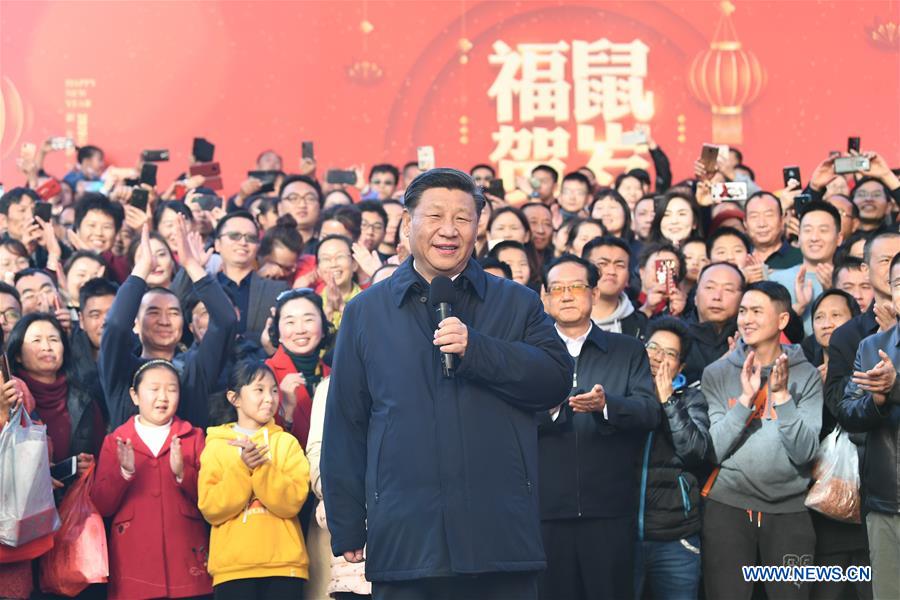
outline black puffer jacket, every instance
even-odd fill
[[[717,330],[712,322],[701,323],[694,319],[687,322],[692,342],[689,353],[686,359],[683,373],[687,379],[688,386],[700,380],[704,369],[727,353],[729,346],[729,337],[735,336],[737,330],[736,319],[729,320],[721,330]]]
[[[661,422],[655,431],[649,433],[645,442],[641,469],[638,525],[639,539],[665,541],[681,539],[701,531],[701,522],[699,509],[701,488],[710,469],[706,456],[711,444],[709,430],[710,423],[705,398],[698,388],[678,388],[666,403],[660,405]]]

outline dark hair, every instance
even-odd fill
[[[83,258],[87,258],[92,260],[103,267],[104,267],[104,273],[109,273],[109,266],[106,260],[102,258],[100,254],[90,250],[78,250],[69,256],[64,263],[63,268],[64,273],[68,275],[75,262]]]
[[[346,244],[352,255],[353,241],[345,236],[337,234],[333,234],[325,237],[318,241],[315,255],[318,263],[319,252],[325,243],[334,240],[338,240]]]
[[[524,204],[519,207],[519,209],[524,215],[525,209],[533,207],[540,207],[544,209],[552,215],[552,211],[550,207],[546,204],[538,201],[539,202],[529,202]]]
[[[504,240],[495,245],[489,252],[489,256],[491,256],[499,259],[499,254],[502,250],[509,249],[514,249],[522,251],[528,257],[528,252],[524,244],[511,240]]]
[[[459,190],[472,196],[475,204],[476,218],[480,215],[485,199],[480,187],[476,185],[471,176],[455,169],[445,168],[434,168],[420,174],[408,185],[404,195],[404,205],[409,212],[413,212],[424,192],[429,189],[438,188],[444,188],[452,190]]]
[[[564,176],[562,180],[563,184],[568,181],[575,181],[583,184],[585,187],[587,193],[590,194],[592,187],[589,179],[583,174],[575,171],[569,173]]]
[[[864,262],[869,265],[871,258],[872,247],[876,240],[900,237],[900,232],[896,231],[884,231],[868,239],[865,244],[864,249]]]
[[[865,264],[863,260],[853,256],[847,255],[839,261],[835,260],[835,262],[832,279],[832,286],[836,286],[838,278],[840,273],[845,270],[862,271]]]
[[[269,153],[274,154],[280,159],[278,160],[282,160],[282,157],[276,151],[272,149],[262,151],[256,158],[256,163],[258,164],[262,157]]]
[[[118,284],[105,278],[93,278],[83,284],[79,292],[79,309],[83,310],[89,300],[96,297],[113,296],[117,294],[119,288]]]
[[[744,204],[745,216],[749,209],[749,205],[753,200],[761,198],[767,198],[774,202],[777,208],[777,213],[780,220],[782,217],[782,208],[780,200],[769,191],[761,190],[750,195]]]
[[[850,194],[850,199],[855,205],[855,197],[863,185],[870,182],[876,182],[881,186],[885,194],[889,206],[892,199],[891,192],[887,185],[882,180],[875,177],[866,176],[859,179]]]
[[[509,213],[514,215],[521,223],[530,240],[531,236],[531,230],[530,225],[522,210],[512,206],[503,206],[492,213],[487,225],[487,230],[489,231],[494,223],[501,215]]]
[[[638,265],[642,270],[647,264],[651,256],[659,252],[665,251],[675,254],[679,264],[678,271],[675,279],[679,282],[684,279],[686,272],[685,260],[682,252],[673,245],[667,242],[649,242],[643,245],[638,257]]]
[[[99,147],[92,145],[86,145],[78,148],[77,151],[77,162],[80,164],[85,161],[93,157],[98,154],[103,155],[103,151]]]
[[[42,275],[50,279],[54,286],[54,287],[58,289],[57,283],[53,276],[48,271],[39,268],[29,267],[30,268],[23,269],[14,274],[14,284],[17,284],[19,280],[25,277],[37,275]]]
[[[279,346],[280,342],[279,321],[283,307],[289,302],[299,299],[305,299],[312,303],[317,309],[322,320],[322,340],[319,345],[319,349],[328,347],[331,343],[333,335],[333,328],[325,313],[322,298],[310,288],[296,288],[283,291],[278,295],[274,306],[275,310],[269,330],[270,343],[275,347]]]
[[[382,219],[384,225],[386,225],[388,220],[387,214],[383,207],[381,202],[370,200],[365,200],[356,205],[360,214],[368,212],[375,213]]]
[[[589,208],[589,215],[593,218],[593,211],[595,206],[599,201],[611,198],[622,207],[624,215],[624,219],[622,231],[622,238],[629,240],[633,239],[634,233],[632,230],[631,210],[626,201],[618,191],[610,188],[606,188],[597,192]]]
[[[158,231],[163,214],[167,209],[175,212],[183,216],[189,223],[194,221],[193,215],[189,207],[185,203],[180,201],[172,200],[168,201],[159,202],[153,214],[153,229]]]
[[[259,224],[249,211],[243,210],[236,210],[238,211],[229,212],[220,219],[217,224],[214,231],[214,238],[217,239],[220,237],[225,225],[231,220],[242,218],[248,220],[254,227],[258,235],[260,232]]]
[[[752,243],[748,236],[743,232],[733,227],[726,226],[722,226],[718,228],[707,238],[706,243],[708,256],[711,256],[713,246],[718,239],[728,236],[737,238],[741,241],[748,253],[752,252]],[[698,241],[698,238],[689,238],[693,241]],[[687,241],[686,239],[683,246]]]
[[[124,210],[121,204],[111,202],[106,196],[100,193],[90,192],[83,194],[74,204],[74,213],[73,230],[78,231],[83,220],[90,211],[99,211],[113,219],[114,225],[116,232],[120,230],[124,219]]]
[[[322,212],[319,218],[316,230],[320,231],[323,224],[328,221],[336,221],[342,225],[350,234],[352,240],[358,240],[361,233],[361,210],[354,205],[347,206],[343,205],[339,205],[330,208]]]
[[[558,182],[559,178],[559,174],[555,168],[550,165],[546,164],[540,164],[531,169],[531,175],[533,175],[539,171],[543,171],[549,173],[552,177],[554,185]]]
[[[400,173],[397,167],[391,164],[385,163],[373,165],[369,173],[368,180],[370,181],[376,173],[385,173],[393,175],[395,184],[399,183],[400,179]]]
[[[671,241],[664,237],[661,231],[661,222],[665,216],[665,212],[669,204],[675,199],[680,199],[688,203],[692,213],[693,221],[691,232],[689,232],[688,237],[697,236],[702,236],[700,208],[693,196],[683,188],[679,188],[670,191],[665,194],[655,207],[655,212],[654,219],[651,226],[649,237],[651,241]]]
[[[686,359],[691,348],[692,343],[688,328],[681,319],[670,316],[660,316],[649,321],[644,338],[648,341],[657,331],[665,331],[676,335],[680,341],[680,346],[679,361],[683,363]]]
[[[15,187],[0,196],[0,214],[8,215],[10,205],[14,204],[18,204],[22,201],[23,197],[29,197],[35,202],[41,201],[41,199],[35,191],[25,187]]]
[[[22,316],[10,333],[7,342],[7,357],[11,373],[18,376],[24,369],[24,365],[19,360],[27,331],[31,324],[40,321],[49,322],[59,333],[63,347],[63,359],[60,371],[66,373],[68,372],[71,358],[70,354],[68,337],[61,325],[54,315],[42,312],[36,312]]]
[[[498,269],[502,271],[504,278],[512,280],[512,271],[509,265],[494,256],[486,256],[478,261],[483,270],[492,269]]]
[[[286,214],[278,218],[274,227],[267,230],[261,239],[258,251],[258,257],[264,257],[269,256],[273,251],[276,243],[299,255],[303,252],[304,244],[302,237],[297,229],[297,224],[291,215]]]
[[[17,302],[21,305],[21,300],[20,295],[18,291],[14,286],[0,280],[0,294],[6,294],[14,297]]]
[[[615,247],[624,251],[631,258],[631,250],[628,244],[621,238],[616,237],[612,235],[605,235],[603,236],[597,237],[589,241],[584,245],[581,256],[583,259],[587,260],[593,250],[602,247]]]
[[[799,220],[801,224],[806,215],[815,212],[826,212],[831,216],[835,223],[836,232],[841,232],[841,216],[837,209],[832,205],[824,201],[813,201],[806,204],[800,211]]]
[[[712,262],[703,267],[698,275],[697,282],[698,285],[707,271],[715,267],[724,266],[730,268],[738,275],[740,283],[740,291],[743,293],[746,289],[747,284],[746,279],[742,271],[735,265],[731,263],[722,261]]]
[[[617,190],[626,179],[631,178],[635,179],[643,186],[644,182],[638,174],[637,174],[630,171],[621,173],[615,178],[613,188]]]
[[[637,179],[641,182],[642,186],[651,186],[651,179],[649,173],[644,169],[638,168],[634,168],[628,171],[626,175]]]
[[[851,313],[851,318],[860,315],[861,311],[857,301],[852,295],[843,290],[831,288],[830,289],[824,290],[813,302],[811,306],[810,315],[814,318],[816,310],[817,310],[821,303],[826,297],[833,296],[841,297],[846,303]]]
[[[32,261],[28,251],[24,244],[21,241],[14,238],[7,238],[0,240],[0,247],[6,247],[10,253],[25,259],[29,261],[29,266],[32,265]]]
[[[323,197],[322,206],[324,207],[328,200],[329,196],[335,194],[339,194],[345,197],[348,202],[344,205],[349,205],[353,204],[353,199],[351,195],[345,190],[341,188],[335,188],[330,190],[326,193],[323,192]],[[343,204],[333,205],[334,206],[338,206]]]
[[[478,169],[486,169],[490,171],[492,179],[496,177],[496,172],[493,166],[484,163],[480,163],[471,167],[469,171],[470,175],[474,176],[474,172]]]
[[[591,289],[596,288],[599,280],[599,273],[596,267],[586,260],[571,253],[564,253],[544,267],[542,275],[542,281],[544,289],[549,291],[548,282],[550,271],[557,266],[567,263],[574,263],[580,265],[586,269],[588,284]]]
[[[252,359],[245,359],[237,362],[230,370],[227,382],[226,391],[232,392],[239,395],[241,388],[250,384],[259,377],[269,373],[277,383],[277,378],[273,370],[264,361]]]
[[[126,253],[130,265],[133,267],[137,250],[139,248],[141,241],[141,236],[137,235],[130,243]],[[157,231],[149,231],[149,239],[155,240],[161,243],[174,261],[174,255],[170,246],[166,238]],[[173,265],[173,278],[177,267]]]
[[[140,365],[133,375],[131,388],[136,391],[140,386],[144,378],[146,373],[152,370],[160,368],[168,370],[174,375],[180,389],[181,384],[180,380],[180,376],[177,369],[171,361],[163,359],[152,359]]]
[[[792,302],[790,294],[785,286],[775,282],[765,280],[749,284],[746,288],[744,294],[753,291],[760,292],[768,297],[780,312],[792,313]]]
[[[313,178],[303,175],[290,175],[285,178],[282,184],[278,198],[278,203],[283,199],[285,191],[289,185],[298,182],[303,183],[311,187],[314,191],[318,200],[320,209],[324,202],[324,198],[320,184]]]
[[[591,218],[575,218],[571,220],[571,224],[568,231],[566,243],[566,248],[571,248],[572,245],[577,237],[580,230],[584,225],[593,224],[599,226],[601,231],[600,237],[609,235],[608,231],[605,226],[600,220]]]
[[[408,169],[412,167],[416,167],[418,170],[418,161],[415,160],[404,163],[402,169],[404,172]]]

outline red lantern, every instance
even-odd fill
[[[766,74],[759,61],[753,53],[742,48],[730,16],[734,9],[733,5],[727,1],[722,3],[723,14],[715,32],[709,49],[697,55],[690,66],[688,82],[691,92],[698,100],[709,106],[712,113],[713,142],[733,145],[742,143],[742,108],[757,98],[765,84]]]

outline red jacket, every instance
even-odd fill
[[[309,433],[312,407],[312,399],[304,385],[300,385],[295,388],[297,403],[295,408],[290,432],[297,438],[305,452]],[[280,344],[275,354],[264,362],[274,371],[277,382],[280,386],[282,380],[289,374],[298,372],[294,365],[292,360]],[[330,371],[329,367],[320,361],[319,368],[322,379],[328,376]],[[283,419],[278,415],[275,420],[279,425],[283,425]]]
[[[207,572],[209,532],[197,505],[197,478],[205,439],[201,429],[193,427],[187,422],[175,417],[168,438],[156,458],[136,433],[134,422],[132,418],[106,437],[102,447],[91,497],[99,512],[105,517],[112,517],[108,541],[110,570],[109,585],[109,599],[126,598],[193,597],[212,593],[211,580]],[[116,450],[116,437],[132,440],[135,457],[135,473],[128,482],[122,476]],[[171,471],[169,453],[172,436],[180,437],[184,466],[183,482],[179,485]]]

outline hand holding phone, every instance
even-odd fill
[[[151,162],[147,162],[142,165],[139,182],[142,184],[146,184],[152,187],[155,187],[157,182],[157,165]]]
[[[854,137],[848,137],[848,144],[847,148],[848,154],[854,154],[852,153],[860,154],[860,137],[856,136]]]
[[[788,187],[790,179],[796,180],[798,184],[801,184],[800,174],[800,170],[799,166],[789,166],[783,168],[783,178],[784,186]]]
[[[34,204],[34,213],[35,217],[39,218],[45,222],[50,222],[52,214],[52,205],[47,202],[38,202]]]
[[[703,144],[701,152],[700,161],[707,176],[712,176],[718,170],[717,163],[719,152],[719,147],[712,144]]]
[[[301,157],[302,159],[315,160],[313,141],[303,141],[302,144]]]
[[[77,472],[77,456],[71,456],[50,466],[50,471],[51,477],[56,480],[65,483],[74,478]]]
[[[426,171],[435,168],[436,165],[435,160],[435,155],[433,146],[422,146],[417,149],[418,167],[421,171]]]

